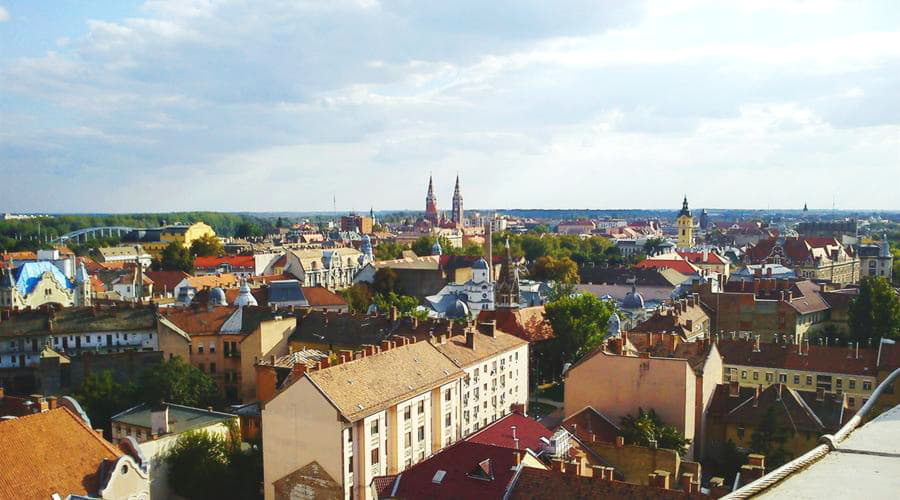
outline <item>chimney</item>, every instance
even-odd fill
[[[292,375],[296,377],[301,377],[307,370],[307,364],[300,362],[298,362],[293,364],[292,371]]]
[[[681,488],[685,494],[690,494],[694,493],[693,473],[683,473],[681,477]]]
[[[465,332],[466,338],[466,347],[471,348],[469,349],[474,349],[474,340],[475,332],[472,330],[468,330]]]
[[[784,386],[784,384],[780,383],[778,383],[777,388],[777,401],[781,401],[782,399],[782,390]]]
[[[169,423],[168,406],[164,404],[161,408],[153,409],[151,411],[151,433],[153,433],[161,435],[169,433]]]
[[[517,450],[513,452],[514,458],[514,462],[515,466],[519,466],[521,463],[521,456],[520,452]]]
[[[573,476],[578,475],[577,466],[577,462],[562,462],[564,465],[563,473],[568,476]]]
[[[764,475],[764,469],[759,467],[755,467],[748,464],[741,467],[740,472],[741,481],[745,484],[753,481],[760,478]]]
[[[331,365],[330,360],[328,357],[324,357],[326,358],[322,358],[319,362],[319,369],[322,369],[327,368]]]
[[[47,401],[49,411],[57,408],[57,397],[53,396],[48,396],[46,399]],[[0,388],[0,398],[4,397],[3,396],[2,392],[2,388]]]
[[[384,352],[390,350],[391,346],[391,342],[387,340],[383,340],[381,343],[381,351]]]
[[[622,436],[616,436],[615,444],[616,448],[623,448],[625,444],[624,437]]]
[[[754,467],[765,468],[765,455],[752,453],[748,455],[748,464]]]
[[[737,381],[733,381],[729,382],[729,396],[732,397],[738,397],[740,392],[739,382]]]
[[[648,352],[640,352],[639,354],[639,358],[642,359],[650,359],[650,353]]]
[[[552,463],[552,470],[556,471],[557,472],[562,473],[564,469],[564,462],[561,460],[553,460]]]
[[[755,389],[753,401],[752,406],[754,407],[758,407],[759,399],[761,391],[761,385],[758,385]]]

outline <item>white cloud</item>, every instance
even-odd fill
[[[848,192],[847,206],[896,208],[887,186],[846,179],[847,164],[859,172],[895,170],[900,129],[900,34],[885,27],[869,3],[846,6],[839,2],[709,3],[649,3],[647,15],[618,1],[530,2],[426,4],[405,0],[271,3],[264,10],[251,0],[154,0],[144,3],[138,18],[86,21],[88,35],[68,38],[45,56],[0,62],[0,89],[14,104],[0,121],[0,176],[21,171],[27,180],[61,187],[60,195],[43,201],[7,187],[0,190],[12,210],[328,209],[336,192],[340,208],[419,208],[425,176],[431,169],[449,192],[456,171],[461,173],[469,207],[580,206],[608,207],[671,206],[670,191],[691,192],[700,205],[760,206],[759,189],[737,189],[763,174],[773,177],[772,205],[795,206],[796,186],[806,185],[808,201],[831,199],[830,178]],[[800,178],[814,171],[822,182],[801,184]],[[820,24],[803,24],[813,8]],[[798,29],[786,34],[777,27],[794,24]]]

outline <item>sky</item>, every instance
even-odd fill
[[[694,208],[777,208],[900,209],[900,2],[893,0],[645,0],[514,0],[431,2],[408,0],[93,0],[0,0],[0,212],[302,211],[422,209],[429,175],[433,175],[440,208],[449,210],[455,177],[459,175],[467,208],[678,208],[685,193]]]

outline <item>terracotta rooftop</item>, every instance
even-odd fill
[[[659,258],[647,258],[635,265],[635,268],[639,269],[650,268],[665,268],[672,269],[684,275],[692,275],[699,272],[699,268],[698,268],[683,258],[677,257],[679,258],[669,258],[665,259]]]
[[[859,348],[857,358],[857,350],[846,347],[814,345],[802,345],[802,354],[798,354],[798,344],[770,343],[760,342],[758,352],[754,342],[745,340],[720,340],[717,345],[725,365],[750,366],[800,371],[806,371],[876,376],[876,365],[877,348]]]
[[[323,287],[301,287],[301,290],[309,305],[314,307],[331,306],[346,306],[347,302],[339,295]]]
[[[190,275],[181,271],[145,271],[145,276],[149,277],[154,282],[154,293],[173,293],[178,284]]]
[[[49,411],[0,422],[0,471],[0,498],[16,499],[35,498],[50,499],[55,492],[64,498],[69,495],[96,496],[101,485],[100,468],[104,460],[114,460],[123,455],[120,451],[93,431],[78,417],[65,408],[60,407]]]
[[[446,339],[445,343],[435,342],[434,346],[438,351],[446,356],[458,367],[466,367],[479,361],[522,346],[528,342],[513,335],[497,331],[494,337],[480,332],[475,332],[473,336],[474,349],[466,346],[467,335],[457,335]]]
[[[229,273],[222,273],[222,274],[202,276],[191,276],[187,278],[188,284],[198,290],[208,287],[209,288],[219,287],[224,288],[231,288],[239,286],[239,279],[235,274]]]
[[[194,258],[194,266],[197,268],[202,268],[206,269],[211,268],[215,268],[222,265],[229,265],[233,267],[246,267],[255,268],[255,260],[253,256],[242,256],[203,257],[199,256]]]
[[[349,362],[310,372],[306,375],[335,405],[345,418],[352,422],[388,407],[422,392],[432,389],[464,375],[451,361],[439,352],[429,342],[415,342]]]
[[[503,499],[515,475],[515,452],[509,449],[466,441],[460,441],[397,475],[378,478],[374,480],[380,498],[417,499],[455,500],[464,499]]]
[[[697,251],[699,252],[679,251],[675,252],[689,262],[695,264],[718,265],[726,265],[727,263],[725,259],[716,252],[712,251],[707,252]]]
[[[584,499],[645,499],[649,500],[664,499],[709,498],[706,494],[698,492],[687,494],[680,490],[659,488],[616,481],[604,480],[577,475],[569,475],[555,471],[524,467],[512,489],[511,500],[555,500]]]
[[[588,406],[562,421],[562,426],[571,433],[575,434],[581,441],[588,443],[596,441],[607,442],[615,442],[616,437],[622,434],[618,425],[613,422],[591,406]]]
[[[534,306],[522,308],[487,310],[480,311],[478,317],[479,322],[495,320],[497,329],[503,332],[511,334],[530,342],[537,342],[554,338],[553,330],[549,322],[545,317],[545,311],[544,306]]]
[[[541,438],[550,439],[554,433],[535,420],[515,412],[498,420],[466,438],[466,441],[505,448],[523,450],[527,448],[536,453],[541,451],[543,445]]]

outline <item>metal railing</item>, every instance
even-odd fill
[[[860,425],[867,414],[874,406],[880,396],[894,381],[900,374],[900,367],[882,381],[859,411],[839,430],[834,434],[827,434],[820,437],[821,444],[797,458],[787,463],[758,479],[751,482],[723,497],[728,500],[739,499],[747,499],[760,493],[798,471],[814,463],[836,448]]]

